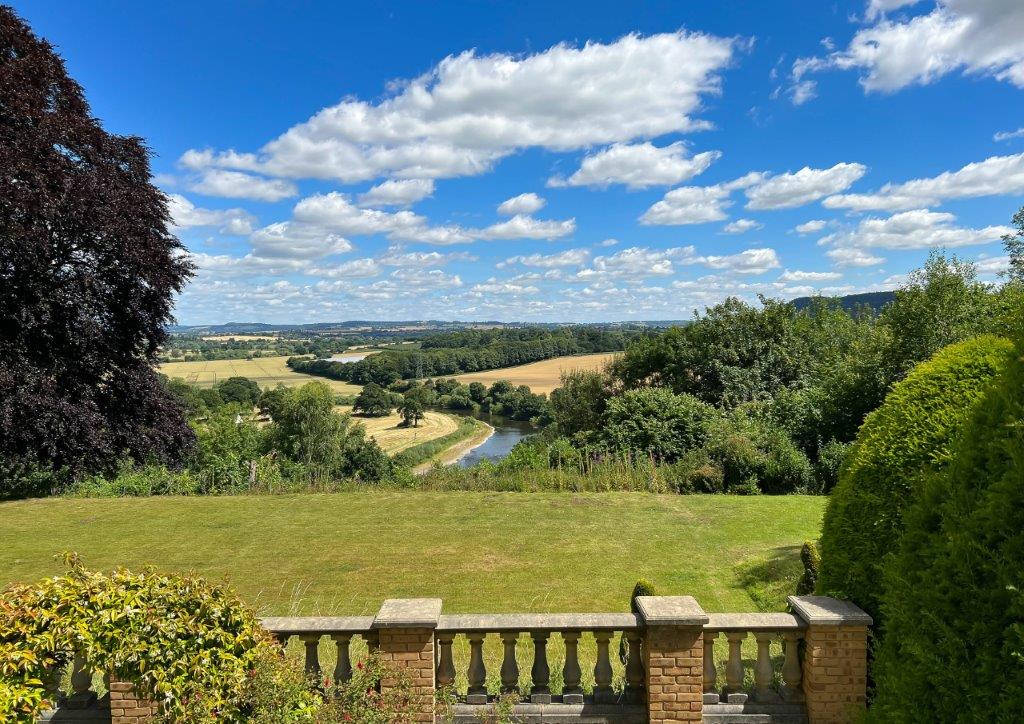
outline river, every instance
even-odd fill
[[[507,455],[515,444],[525,437],[537,431],[529,422],[511,420],[506,418],[480,413],[475,417],[489,424],[494,428],[494,433],[484,442],[471,450],[454,464],[464,467],[470,467],[483,460],[490,460],[495,461]]]

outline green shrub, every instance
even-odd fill
[[[814,593],[820,573],[821,556],[817,544],[813,541],[805,541],[801,549],[800,557],[804,572],[800,580],[797,585],[796,592],[797,595],[806,595]]]
[[[841,469],[851,445],[834,439],[821,446],[818,455],[818,459],[814,465],[814,472],[819,492],[827,494],[833,490],[838,481]]]
[[[928,476],[917,501],[907,511],[905,532],[898,553],[884,565],[886,588],[881,603],[886,625],[875,668],[877,692],[873,713],[879,721],[1019,722],[1024,706],[1024,347],[1021,343],[1016,357],[1000,380],[979,403],[952,451],[952,461],[944,471]]]
[[[819,592],[849,598],[879,621],[880,569],[882,559],[897,548],[902,530],[902,511],[913,502],[925,471],[942,467],[950,460],[950,446],[978,400],[1010,358],[1013,344],[1004,339],[988,335],[949,346],[918,366],[903,381],[895,385],[882,406],[868,416],[848,454],[840,479],[827,505],[820,544],[822,560]]]
[[[704,449],[687,452],[675,463],[665,469],[666,478],[676,491],[681,494],[700,493],[719,493],[724,492],[725,486],[724,470],[717,462],[713,461]]]
[[[636,599],[641,596],[657,596],[655,588],[647,579],[641,578],[635,583],[630,599],[630,608],[633,613],[638,613],[638,608]],[[624,665],[627,661],[628,648],[625,636],[620,637],[619,656],[620,660]]]
[[[601,433],[610,447],[623,453],[648,455],[659,461],[672,462],[685,452],[702,446],[707,439],[709,425],[718,413],[713,407],[691,395],[674,393],[666,388],[643,388],[629,391],[610,400],[604,415]]]
[[[0,720],[30,722],[49,704],[43,684],[50,670],[67,664],[73,651],[81,652],[90,668],[112,674],[135,685],[138,692],[160,703],[166,717],[178,721],[201,722],[247,721],[249,688],[256,665],[265,665],[276,655],[276,647],[255,616],[231,592],[197,577],[159,574],[149,570],[137,575],[121,568],[108,575],[89,572],[71,555],[69,573],[34,584],[9,587],[0,598]],[[319,702],[314,695],[304,692],[291,698],[286,721],[302,721],[304,713],[312,714]]]
[[[710,459],[720,467],[723,473],[723,488],[725,492],[743,494],[809,492],[813,485],[813,472],[810,462],[782,430],[768,426],[765,422],[749,417],[741,411],[736,411],[714,422],[711,426],[706,451]]]

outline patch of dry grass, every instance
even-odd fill
[[[455,377],[466,384],[473,382],[481,382],[488,386],[499,380],[507,380],[516,385],[528,385],[533,393],[549,393],[560,385],[560,376],[563,371],[578,370],[602,370],[618,353],[600,353],[583,355],[559,357],[519,366],[459,375]]]

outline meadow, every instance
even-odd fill
[[[427,411],[417,427],[399,427],[403,417],[397,412],[384,417],[374,417],[354,416],[353,420],[364,426],[369,436],[374,438],[386,454],[393,455],[421,443],[448,435],[458,428],[458,421],[450,415],[434,411]],[[336,408],[339,412],[350,413],[352,408],[344,405]]]
[[[165,363],[158,366],[158,371],[172,378],[183,378],[186,382],[202,387],[209,387],[232,376],[242,376],[253,380],[264,388],[272,388],[280,384],[287,386],[295,386],[316,380],[328,384],[335,393],[345,395],[357,395],[361,390],[361,386],[299,373],[288,367],[286,363],[287,356],[246,359],[178,362]]]
[[[560,386],[560,376],[563,371],[578,370],[601,370],[615,357],[617,353],[598,353],[582,355],[558,357],[523,365],[480,372],[457,375],[454,377],[463,383],[480,382],[488,386],[499,380],[507,380],[516,385],[527,385],[532,392],[550,394],[552,390]]]

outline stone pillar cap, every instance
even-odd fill
[[[374,620],[372,625],[373,629],[388,628],[436,628],[441,614],[442,600],[438,598],[420,598],[418,599],[391,599],[385,600]]]
[[[702,626],[708,622],[709,618],[697,601],[691,596],[640,596],[635,599],[640,619],[647,625],[696,626]]]
[[[824,596],[789,596],[787,600],[793,611],[810,625],[839,626],[843,625],[854,626],[870,626],[873,622],[872,617],[850,601],[842,600]]]

